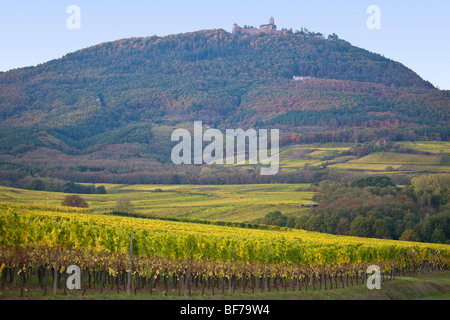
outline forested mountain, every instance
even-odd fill
[[[290,33],[283,35],[237,36],[220,29],[159,37],[133,38],[104,43],[75,52],[41,65],[0,73],[0,150],[5,156],[3,166],[19,156],[29,165],[32,159],[53,155],[53,159],[67,156],[94,159],[145,158],[159,164],[167,162],[170,157],[170,131],[175,126],[197,120],[218,128],[233,127],[278,127],[285,136],[295,133],[309,135],[309,140],[330,140],[343,141],[366,140],[387,137],[391,139],[432,139],[447,140],[449,136],[448,120],[450,101],[450,92],[438,90],[402,64],[353,46],[348,42],[334,38],[324,39],[302,33]],[[315,78],[305,81],[293,81],[293,76],[309,76]],[[42,172],[42,166],[27,170]],[[74,168],[77,161],[72,158]]]

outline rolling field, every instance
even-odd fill
[[[287,215],[300,216],[309,209],[299,208],[299,204],[315,204],[312,200],[313,193],[307,191],[309,184],[271,184],[267,185],[232,185],[210,186],[175,185],[105,185],[108,195],[83,195],[93,213],[102,213],[112,211],[118,199],[126,198],[131,201],[136,213],[165,217],[178,217],[237,222],[251,222],[256,219],[261,218],[266,214],[273,211],[281,211]],[[59,206],[67,194],[39,191],[34,191],[0,187],[0,202],[29,204],[34,205],[41,205]]]
[[[329,170],[344,171],[357,171],[372,174],[378,174],[382,172],[389,174],[396,173],[410,174],[419,173],[428,173],[450,172],[450,142],[444,141],[428,141],[424,142],[400,142],[396,143],[404,148],[412,150],[420,153],[409,153],[383,152],[373,153],[364,157],[348,156],[347,155],[341,156],[340,153],[350,150],[354,144],[346,143],[335,143],[315,144],[297,145],[282,147],[280,151],[280,170],[284,172],[292,172],[297,170],[301,170],[308,166],[311,167],[326,166]]]
[[[424,152],[428,152],[438,154],[450,154],[450,143],[447,141],[431,141],[415,142],[405,141],[403,142],[398,142],[398,145],[399,144],[406,148]]]
[[[417,154],[407,153],[383,152],[374,153],[361,158],[351,157],[342,157],[333,159],[326,164],[329,169],[341,171],[362,171],[368,173],[385,173],[389,174],[396,173],[410,174],[419,173],[443,173],[450,172],[450,142],[399,142],[400,145],[406,148],[421,152]],[[314,165],[319,165],[322,163],[317,163]]]
[[[374,153],[356,160],[351,160],[344,163],[334,164],[329,166],[330,168],[344,170],[387,171],[410,172],[410,173],[417,172],[450,172],[450,166],[442,165],[443,156],[439,155],[409,154],[386,152],[384,153]]]
[[[322,159],[325,157],[330,157],[337,156],[341,152],[350,150],[352,145],[347,143],[327,143],[325,144],[318,144],[298,145],[285,147],[280,150],[280,167],[282,171],[289,171],[303,168],[307,165],[312,166],[317,166],[326,162]]]

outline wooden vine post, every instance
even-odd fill
[[[58,269],[59,250],[59,245],[58,245],[56,250],[55,263],[54,276],[53,291],[53,295],[56,295],[57,291],[57,282],[59,270]]]
[[[267,293],[268,283],[268,267],[270,252],[270,247],[267,247],[267,261],[265,269],[264,286],[264,292]]]
[[[186,270],[185,281],[184,292],[184,296],[188,296],[187,295],[188,286],[190,286],[190,260],[192,248],[192,241],[190,244],[190,249],[188,261]]]
[[[132,268],[132,262],[133,244],[133,240],[134,234],[131,234],[130,246],[129,259],[128,275],[127,290],[127,294],[130,295],[131,291],[131,286]]]
[[[232,279],[232,275],[233,261],[234,250],[234,246],[232,246],[231,262],[230,267],[228,279],[228,295],[231,296]]]

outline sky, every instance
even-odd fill
[[[334,33],[352,44],[400,62],[440,89],[450,90],[450,0],[409,1],[405,0],[339,0],[296,0],[244,0],[210,1],[202,0],[168,0],[164,1],[140,0],[114,1],[88,0],[3,0],[0,4],[0,71],[40,64],[63,56],[68,53],[104,42],[132,37],[159,36],[196,31],[204,29],[222,29],[231,32],[233,24],[258,26],[267,23],[272,15],[278,28],[291,28],[295,31],[304,28],[327,35]],[[67,12],[67,8],[75,4],[80,10],[80,29],[67,28],[67,20],[72,21],[73,11]],[[373,5],[379,7],[380,28],[370,29],[366,21],[372,21],[374,12],[366,10]]]

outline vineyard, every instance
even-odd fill
[[[380,153],[374,153],[356,160],[332,164],[328,167],[338,170],[350,170],[388,172],[394,171],[409,172],[449,172],[450,168],[443,159],[445,159],[445,157],[441,155],[410,154],[387,152]],[[421,143],[417,148],[421,147],[425,150],[432,150],[433,145]],[[440,150],[439,147],[445,150],[446,144],[437,144],[434,150]],[[409,144],[403,144],[409,147]]]
[[[368,265],[379,265],[384,280],[393,279],[396,275],[419,270],[448,270],[450,259],[450,246],[443,245],[336,236],[290,229],[268,230],[210,225],[88,214],[81,211],[58,211],[53,208],[0,205],[0,263],[2,292],[6,286],[20,287],[22,294],[26,286],[36,278],[44,293],[48,292],[50,276],[53,289],[65,287],[68,266],[75,265],[81,267],[82,291],[87,289],[123,291],[135,291],[148,290],[149,294],[159,293],[167,295],[170,290],[177,291],[179,295],[190,295],[194,290],[203,294],[233,294],[237,289],[248,292],[278,290],[298,290],[333,289],[365,282]]]
[[[317,168],[325,166],[329,169],[342,172],[349,171],[359,171],[373,174],[383,172],[389,174],[395,172],[410,173],[437,172],[449,172],[450,168],[448,159],[450,145],[448,141],[426,141],[422,142],[395,142],[395,144],[404,148],[395,150],[376,152],[371,153],[367,155],[346,155],[345,153],[351,150],[352,144],[348,143],[330,143],[318,144],[292,145],[282,147],[280,151],[280,166],[282,171],[289,172],[306,167],[313,167]]]
[[[311,184],[243,185],[211,185],[205,186],[183,185],[118,185],[106,184],[109,194],[96,194],[82,196],[89,202],[89,207],[93,213],[101,213],[114,210],[117,200],[123,198],[128,198],[133,204],[136,211],[144,215],[149,215],[161,217],[177,217],[226,221],[231,222],[249,222],[262,217],[276,208],[292,215],[300,215],[307,210],[299,207],[299,203],[314,204],[312,200],[313,192],[307,190]],[[66,194],[60,193],[8,188],[0,186],[0,201],[7,202],[12,206],[18,203],[31,205],[35,207],[40,205],[57,207],[61,210],[60,204]]]

